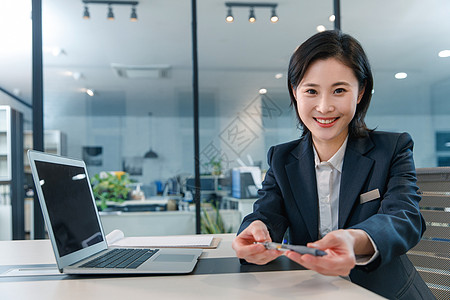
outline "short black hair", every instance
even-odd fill
[[[365,136],[369,130],[366,125],[364,119],[370,103],[373,89],[373,78],[371,68],[367,57],[361,45],[356,39],[349,35],[337,30],[331,30],[318,33],[309,38],[296,49],[290,59],[288,71],[287,81],[291,104],[295,109],[298,121],[300,126],[303,130],[302,136],[309,132],[309,130],[302,121],[298,113],[297,104],[293,91],[302,80],[308,68],[313,62],[330,58],[334,58],[340,61],[345,65],[352,69],[359,83],[359,90],[365,89],[361,100],[356,109],[355,115],[349,125],[349,134],[356,137]]]

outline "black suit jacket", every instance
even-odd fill
[[[413,142],[409,134],[379,132],[373,131],[363,138],[349,138],[343,162],[339,200],[339,214],[338,227],[360,229],[368,233],[375,243],[379,251],[378,259],[365,266],[357,266],[351,272],[350,277],[352,281],[381,295],[391,299],[435,299],[405,254],[411,248],[417,244],[425,229],[425,223],[420,213],[418,204],[420,197],[417,193],[416,177],[413,156]],[[239,231],[240,232],[255,220],[262,220],[267,226],[273,241],[281,242],[288,228],[290,243],[303,245],[315,241],[319,238],[319,213],[313,149],[310,133],[298,140],[271,147],[268,153],[269,168],[259,194],[259,198],[255,203],[253,213],[245,217]],[[378,189],[380,197],[361,203],[359,195]]]

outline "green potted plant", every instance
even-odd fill
[[[205,168],[207,169],[211,169],[211,175],[213,175],[217,176],[222,174],[223,170],[222,164],[222,160],[223,159],[214,157],[208,162],[204,163]]]
[[[102,210],[106,209],[109,201],[120,203],[127,199],[128,199],[128,195],[131,189],[128,185],[132,182],[129,178],[127,173],[123,172],[100,172],[99,174],[95,174],[91,180],[91,184],[93,188],[94,196],[98,204]]]
[[[232,227],[227,228],[220,214],[220,210],[214,205],[211,205],[213,210],[209,210],[202,207],[201,212],[201,232],[204,234],[211,234],[228,233],[232,233]]]

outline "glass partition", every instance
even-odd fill
[[[27,183],[23,181],[23,172],[14,167],[24,158],[20,145],[21,139],[20,131],[24,125],[29,127],[31,119],[31,96],[32,72],[31,68],[32,40],[31,1],[0,1],[0,34],[1,38],[0,57],[0,168],[0,240],[21,239],[25,237],[25,231],[30,232],[30,218],[26,219],[24,225],[23,218],[19,213],[23,208],[23,185]],[[25,213],[28,217],[32,212],[29,202],[25,202]]]
[[[43,0],[44,91],[44,126],[46,132],[53,132],[61,143],[60,154],[86,161],[106,234],[118,227],[127,235],[195,234],[195,217],[192,211],[177,211],[185,190],[185,180],[193,175],[194,164],[193,143],[192,84],[190,10],[190,1],[123,1],[116,5],[113,1],[95,2]],[[138,20],[131,20],[133,9]],[[169,17],[176,12],[177,18]]]
[[[108,20],[109,6],[78,0],[43,0],[44,122],[46,151],[86,160],[91,178],[105,180],[114,179],[127,188],[127,193],[120,196],[120,189],[109,191],[96,190],[105,231],[121,228],[129,235],[153,235],[195,233],[195,216],[192,200],[194,165],[192,66],[191,0],[152,0],[110,5],[115,20]],[[333,1],[306,1],[284,0],[254,7],[255,22],[249,23],[250,7],[231,7],[234,22],[225,22],[230,8],[224,0],[197,0],[199,77],[200,150],[203,233],[236,231],[243,216],[251,211],[257,187],[267,168],[266,155],[270,146],[298,138],[300,134],[286,87],[286,74],[290,55],[298,45],[319,30],[332,28]],[[450,87],[450,46],[445,38],[450,31],[447,20],[450,3],[446,1],[405,1],[368,3],[354,0],[341,1],[341,29],[361,41],[371,61],[375,82],[372,102],[366,118],[369,127],[381,130],[410,132],[415,142],[414,156],[417,167],[450,166],[450,106],[447,100]],[[31,1],[11,1],[0,3],[0,22],[5,44],[0,50],[0,87],[31,104]],[[24,114],[24,147],[31,148],[31,109],[0,92],[0,105],[10,105]],[[271,23],[274,3],[278,22]],[[406,73],[406,78],[396,80],[395,73]],[[132,22],[133,7],[138,21]],[[25,177],[30,177],[25,161]],[[15,11],[17,18],[9,18]]]
[[[318,24],[330,29],[334,26],[329,17],[333,12],[332,1],[283,1],[266,3],[262,2],[252,10],[257,21],[250,23],[249,18],[252,8],[251,4],[229,5],[221,1],[199,1],[199,26],[200,113],[200,157],[202,164],[203,182],[214,180],[218,164],[220,168],[218,183],[225,182],[226,186],[218,184],[214,191],[208,186],[202,186],[202,200],[206,209],[211,205],[221,212],[222,220],[216,221],[219,228],[223,220],[224,226],[220,229],[226,232],[236,232],[244,216],[250,213],[263,177],[268,168],[266,155],[270,146],[299,138],[301,133],[298,129],[295,115],[291,108],[286,81],[287,68],[290,56],[299,43],[316,32]],[[278,22],[270,22],[274,12],[279,18]],[[233,15],[233,22],[226,22],[226,16]]]
[[[343,30],[358,38],[367,51],[374,73],[374,91],[371,106],[366,117],[369,127],[389,131],[409,132],[415,141],[414,154],[416,167],[449,166],[450,136],[449,118],[450,104],[446,99],[450,88],[450,59],[447,53],[450,46],[446,38],[450,31],[447,12],[450,8],[448,1],[407,1],[368,3],[350,0],[341,2]]]
[[[271,23],[269,19],[273,13],[271,8],[255,6],[253,11],[257,22],[250,23],[251,5],[229,5],[221,1],[200,1],[199,8],[200,97],[202,103],[200,123],[201,133],[201,157],[206,175],[214,172],[213,163],[219,161],[222,167],[221,174],[232,182],[232,190],[221,193],[221,208],[226,219],[225,209],[234,208],[240,212],[240,218],[251,212],[256,190],[253,185],[260,182],[246,178],[243,174],[253,169],[241,166],[254,166],[263,176],[267,167],[266,154],[270,146],[296,139],[302,134],[297,128],[295,114],[289,106],[290,102],[286,81],[289,57],[298,45],[320,30],[333,28],[333,1],[291,1],[270,2],[276,5],[277,23]],[[438,53],[450,47],[445,38],[449,33],[446,11],[450,8],[446,1],[407,1],[367,3],[356,1],[341,1],[341,29],[357,38],[366,50],[373,69],[375,83],[373,97],[366,119],[368,127],[387,131],[410,132],[415,142],[414,156],[417,167],[450,165],[450,132],[448,123],[450,104],[446,100],[450,84],[450,58],[439,57]],[[395,73],[406,72],[408,77],[396,80]],[[231,14],[234,22],[229,23],[224,19]],[[202,200],[208,201],[206,190]]]

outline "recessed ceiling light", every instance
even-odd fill
[[[396,73],[395,76],[396,79],[405,79],[407,77],[407,73],[403,72],[398,72],[400,73]]]
[[[374,94],[375,92],[374,88],[373,90],[372,88],[371,94]]]
[[[260,94],[266,94],[267,93],[267,89],[263,88],[262,87],[259,91]]]
[[[276,79],[281,79],[283,76],[283,74],[281,73],[277,73],[275,76]]]
[[[72,77],[74,78],[72,79],[79,80],[82,76],[83,75],[79,72],[73,72]]]
[[[450,50],[444,50],[440,51],[438,55],[443,58],[450,57]]]
[[[94,96],[94,91],[91,89],[86,89],[86,93],[90,96],[92,96],[90,97]]]
[[[321,25],[318,25],[316,28],[318,32],[322,32],[326,30],[325,26]]]
[[[335,20],[335,15],[333,14],[334,15],[330,15],[329,20],[330,22],[334,22]]]

